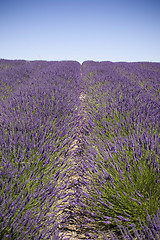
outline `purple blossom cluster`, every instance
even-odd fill
[[[73,231],[84,235],[84,239],[160,239],[160,196],[160,179],[159,175],[160,157],[160,125],[160,63],[122,63],[86,61],[82,65],[74,61],[49,62],[43,61],[22,61],[0,60],[0,239],[50,239],[54,240],[70,239]]]
[[[82,65],[83,78],[86,86],[88,121],[90,135],[86,140],[88,144],[88,151],[85,156],[90,164],[89,169],[92,181],[91,187],[89,191],[89,195],[86,199],[88,212],[94,213],[94,219],[93,226],[100,229],[103,229],[104,239],[108,239],[108,230],[112,239],[130,239],[159,239],[160,235],[159,223],[160,219],[159,217],[160,197],[159,199],[160,185],[159,169],[160,163],[159,138],[160,130],[159,126],[160,118],[160,63],[126,63],[98,62],[86,61]],[[107,232],[106,236],[104,232]]]
[[[65,188],[64,175],[66,174],[67,160],[69,157],[68,149],[75,135],[77,112],[74,105],[78,105],[80,90],[80,64],[76,62],[43,62],[39,61],[29,62],[20,61],[18,62],[1,60],[0,64],[1,68],[0,77],[1,90],[0,115],[0,192],[0,239],[27,239],[45,239],[60,239],[58,232],[59,224],[62,220],[64,214],[58,215],[60,209],[58,203],[59,198],[63,202]]]

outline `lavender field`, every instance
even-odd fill
[[[102,239],[106,240],[125,239],[131,240],[160,239],[160,118],[160,63],[142,62],[131,63],[123,62],[102,62],[86,61],[81,64],[75,61],[56,61],[50,62],[42,61],[6,60],[0,59],[0,66],[0,239],[31,239],[35,240],[44,239],[58,240],[63,239]]]

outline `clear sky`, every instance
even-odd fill
[[[0,0],[0,58],[7,59],[44,60],[76,60],[81,63],[86,60],[103,61],[111,61],[115,62],[120,61],[134,62],[141,61],[160,62],[160,0]]]

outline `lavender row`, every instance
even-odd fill
[[[1,84],[13,87],[8,92],[7,96],[1,100],[0,107],[1,116],[0,117],[0,166],[0,184],[1,196],[0,201],[1,205],[0,236],[1,239],[27,239],[45,239],[59,239],[58,229],[63,216],[59,215],[59,200],[63,201],[65,186],[63,179],[70,166],[67,165],[67,159],[69,155],[68,149],[75,136],[77,113],[75,106],[77,106],[81,89],[80,88],[80,64],[76,62],[52,62],[48,63],[44,62],[36,62],[24,63],[20,64],[13,64],[11,68],[7,68],[1,72]],[[17,76],[14,71],[19,71]],[[28,75],[23,76],[26,71]]]
[[[0,153],[1,166],[0,170],[1,208],[0,236],[3,240],[7,238],[32,239],[61,239],[59,229],[68,227],[68,223],[78,223],[78,232],[85,231],[86,238],[96,239],[100,233],[103,238],[121,239],[119,237],[130,239],[159,239],[159,189],[159,87],[160,65],[153,63],[135,63],[131,64],[106,62],[99,63],[93,62],[84,62],[80,70],[80,63],[74,62],[12,61],[0,60],[1,101],[0,106],[0,142],[1,146]],[[76,147],[74,151],[73,143]]]
[[[106,62],[98,63],[89,61],[82,64],[83,78],[86,84],[86,92],[87,110],[89,118],[88,122],[90,135],[86,138],[88,145],[88,150],[86,153],[86,158],[90,164],[89,168],[92,181],[90,189],[84,195],[87,203],[84,209],[85,214],[87,214],[88,228],[92,228],[97,232],[102,233],[104,239],[108,239],[109,234],[112,239],[159,239],[160,235],[160,212],[159,214],[160,200],[159,196],[160,188],[159,169],[160,163],[159,138],[160,130],[159,126],[160,118],[159,86],[160,68],[160,64],[130,63],[118,63]]]

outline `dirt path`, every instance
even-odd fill
[[[82,161],[83,161],[81,154],[83,151],[83,130],[82,132],[83,127],[86,123],[87,119],[87,115],[85,110],[86,102],[86,95],[82,91],[79,97],[80,105],[75,107],[76,112],[78,112],[77,119],[77,124],[74,130],[75,134],[75,139],[71,143],[67,153],[68,157],[67,162],[67,168],[65,179],[60,180],[57,185],[60,186],[60,185],[64,186],[64,193],[61,193],[67,196],[56,201],[57,208],[60,204],[63,209],[58,211],[59,220],[61,223],[59,227],[60,231],[59,237],[63,240],[67,239],[74,240],[82,239],[86,239],[85,235],[81,234],[77,226],[77,212],[79,212],[79,204],[76,204],[80,201],[82,201],[81,190],[85,187],[81,183],[83,180],[84,174],[81,170]],[[81,78],[82,77],[82,73],[80,69]],[[63,219],[65,219],[64,224]],[[52,240],[54,240],[54,236],[53,238]]]
[[[80,231],[77,229],[77,225],[75,224],[74,213],[78,211],[77,206],[74,206],[74,202],[77,202],[79,196],[78,195],[79,186],[78,183],[81,182],[82,174],[80,177],[79,171],[80,161],[79,154],[82,150],[83,146],[82,147],[83,141],[82,137],[83,138],[82,134],[79,130],[79,128],[77,128],[77,137],[72,143],[68,152],[70,154],[70,158],[68,160],[68,166],[72,166],[72,171],[70,175],[68,177],[68,183],[66,187],[66,191],[70,196],[68,200],[67,199],[67,204],[69,204],[69,208],[64,209],[65,214],[68,215],[68,225],[62,228],[63,230],[60,236],[64,234],[65,231],[65,237],[62,238],[63,240],[68,238],[71,240],[86,239],[86,237],[82,234],[76,233]],[[78,125],[80,128],[84,123],[86,121],[84,109],[85,94],[81,93],[79,97],[81,103],[79,111],[79,115],[84,117],[81,120]]]
[[[76,130],[75,128],[76,137],[71,144],[68,151],[69,157],[67,160],[68,168],[71,167],[71,171],[67,173],[65,180],[66,181],[65,190],[66,198],[57,202],[57,205],[62,203],[62,211],[59,211],[59,216],[66,219],[65,223],[60,226],[60,233],[59,235],[60,239],[65,240],[67,239],[72,240],[88,239],[80,230],[78,227],[78,223],[83,220],[83,215],[79,214],[81,209],[80,210],[78,202],[84,202],[84,198],[83,200],[81,191],[87,191],[86,186],[82,183],[85,181],[89,181],[89,174],[85,171],[81,171],[81,166],[86,163],[83,162],[84,140],[84,134],[83,127],[87,125],[86,98],[86,94],[82,91],[79,97],[80,102],[80,106],[74,110],[78,110],[80,119],[81,119],[78,123]],[[63,180],[62,182],[59,184],[62,184]],[[82,71],[81,74],[82,77]]]

